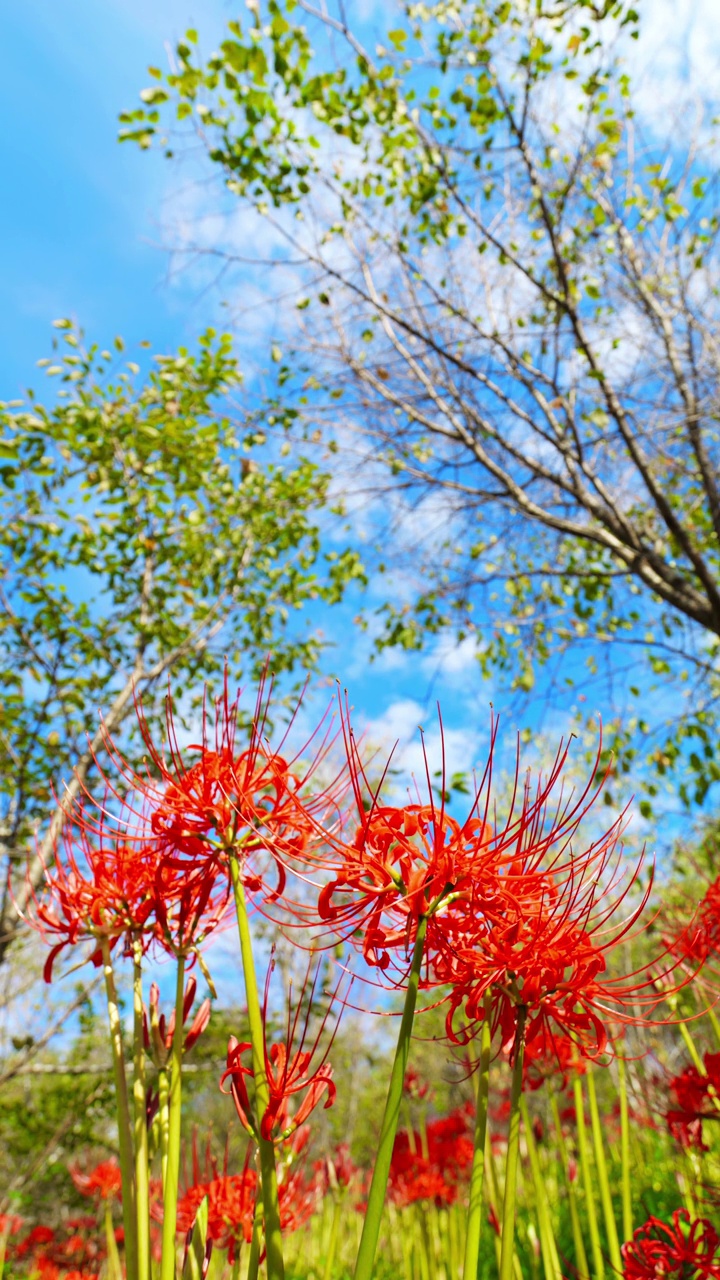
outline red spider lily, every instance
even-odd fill
[[[364,769],[346,706],[341,717],[349,773],[355,802],[355,834],[348,842],[339,831],[326,834],[331,879],[322,887],[316,909],[333,942],[350,939],[361,948],[367,964],[387,971],[394,952],[406,951],[413,941],[419,918],[429,919],[427,950],[442,944],[445,931],[442,916],[457,899],[471,897],[474,885],[480,880],[488,863],[499,854],[488,820],[493,749],[498,723],[491,720],[491,745],[484,773],[467,819],[461,824],[446,812],[444,776],[440,804],[434,799],[427,756],[426,769],[429,801],[400,807],[380,804],[379,795],[382,782],[373,788]]]
[[[424,1199],[433,1200],[437,1205],[453,1203],[457,1197],[459,1184],[471,1165],[473,1158],[472,1119],[472,1106],[468,1105],[430,1122],[422,1133],[400,1132],[396,1137],[391,1164],[389,1187],[392,1200],[399,1207]]]
[[[133,936],[142,936],[146,942],[153,928],[152,918],[155,901],[155,879],[160,851],[158,843],[139,832],[128,834],[123,830],[123,821],[116,823],[102,816],[96,821],[85,821],[83,808],[77,806],[71,823],[63,830],[63,853],[56,851],[54,864],[43,867],[44,889],[38,894],[28,878],[32,910],[26,921],[48,941],[59,938],[49,953],[44,970],[45,981],[51,981],[54,959],[65,949],[83,941],[107,939],[113,947],[118,940]],[[101,953],[99,946],[91,958],[99,965]]]
[[[228,886],[210,872],[200,877],[180,873],[171,863],[162,842],[150,832],[148,811],[138,813],[125,807],[116,820],[107,813],[108,794],[97,810],[86,797],[74,807],[73,820],[63,831],[63,854],[56,853],[54,867],[44,867],[44,892],[39,894],[31,887],[33,911],[27,921],[47,939],[61,938],[51,949],[44,969],[46,981],[51,979],[54,960],[63,949],[86,940],[107,941],[112,948],[121,940],[129,947],[132,940],[140,939],[146,951],[153,943],[176,954],[193,950],[222,921],[228,897]],[[91,957],[95,965],[100,963],[101,951],[99,946]]]
[[[697,966],[704,966],[712,957],[720,957],[720,876],[708,888],[697,908],[690,923],[680,930],[668,944],[675,953]]]
[[[709,1150],[704,1142],[703,1129],[704,1121],[720,1119],[720,1053],[708,1053],[704,1055],[705,1076],[693,1065],[689,1065],[677,1076],[670,1081],[669,1088],[675,1104],[666,1114],[666,1119],[672,1135],[685,1147],[695,1147],[701,1150]]]
[[[317,1184],[322,1195],[347,1187],[359,1176],[359,1171],[350,1157],[350,1152],[347,1144],[340,1144],[333,1153],[316,1162],[314,1166]]]
[[[55,1240],[56,1232],[52,1229],[42,1225],[37,1225],[31,1229],[27,1236],[15,1247],[15,1256],[21,1258],[33,1253],[39,1249],[51,1243]]]
[[[221,1079],[221,1088],[226,1080],[230,1079],[230,1090],[241,1122],[249,1133],[267,1140],[284,1141],[300,1127],[325,1095],[324,1110],[331,1106],[336,1096],[336,1088],[332,1078],[332,1069],[327,1060],[338,1023],[319,1062],[315,1061],[333,1002],[339,991],[339,985],[332,994],[312,1046],[305,1048],[320,970],[318,966],[311,984],[309,969],[294,1011],[292,1007],[292,992],[289,997],[285,1038],[270,1045],[264,1044],[265,1072],[268,1084],[269,1102],[260,1126],[254,1115],[244,1078],[253,1076],[253,1067],[242,1060],[252,1046],[248,1042],[239,1043],[235,1037],[230,1037],[227,1056],[227,1068]],[[267,1028],[269,984],[274,962],[273,957],[266,978],[263,1024]],[[290,1113],[290,1098],[300,1094],[304,1096],[294,1112]],[[303,1022],[298,1040],[298,1028],[302,1016]]]
[[[67,1219],[58,1231],[42,1226],[34,1227],[14,1251],[14,1259],[26,1259],[30,1272],[38,1273],[45,1280],[61,1276],[66,1280],[90,1280],[97,1277],[105,1255],[104,1247],[97,1238],[95,1217],[84,1216]]]
[[[199,1206],[204,1198],[208,1196],[208,1214],[207,1239],[223,1250],[227,1250],[230,1263],[234,1261],[238,1245],[251,1241],[257,1193],[257,1175],[253,1169],[246,1166],[241,1174],[217,1176],[206,1183],[202,1182],[191,1186],[179,1200],[177,1211],[177,1228],[179,1233],[186,1234],[193,1227]]]
[[[429,1159],[439,1167],[460,1173],[470,1168],[473,1157],[473,1147],[472,1132],[474,1108],[469,1103],[462,1107],[455,1109],[446,1116],[431,1121],[426,1128],[426,1142]]]
[[[116,1160],[111,1159],[100,1163],[87,1173],[82,1171],[76,1166],[68,1166],[68,1170],[77,1189],[81,1194],[90,1198],[101,1200],[108,1200],[121,1197],[121,1172]]]
[[[508,817],[499,825],[491,801],[492,765],[498,722],[492,719],[487,762],[467,820],[461,825],[446,812],[444,799],[435,803],[426,759],[429,802],[398,808],[379,804],[379,789],[370,787],[345,710],[343,730],[358,822],[351,842],[333,834],[328,842],[332,876],[318,898],[318,913],[333,938],[353,939],[369,964],[387,971],[396,952],[408,953],[420,918],[428,919],[424,985],[448,985],[457,989],[450,1016],[461,1004],[476,1023],[485,990],[506,987],[514,956],[525,944],[529,954],[522,980],[532,1001],[532,979],[547,1000],[550,989],[557,990],[556,1011],[567,1022],[572,1003],[570,988],[563,985],[568,956],[576,964],[579,946],[586,963],[577,965],[577,984],[604,971],[609,939],[597,942],[608,921],[603,917],[599,881],[605,876],[623,824],[622,817],[578,859],[571,839],[604,785],[591,782],[579,796],[563,789],[563,773],[569,750],[562,742],[547,777],[519,786],[519,759]],[[597,1016],[587,1007],[578,1029],[584,1038],[602,1032]],[[551,951],[552,985],[538,972],[538,954]],[[510,1026],[514,1011],[495,1006],[495,1021]],[[631,889],[639,872],[637,867],[616,907]],[[598,981],[598,1001],[606,990]]]
[[[679,962],[669,955],[664,968],[646,964],[637,972],[616,976],[608,973],[608,954],[631,935],[647,904],[653,879],[633,906],[627,899],[638,882],[643,857],[625,872],[618,840],[622,829],[622,817],[603,836],[581,852],[567,843],[567,806],[546,822],[545,806],[531,805],[528,786],[522,812],[532,812],[532,819],[518,841],[518,852],[513,864],[499,876],[496,903],[462,922],[453,944],[439,953],[434,966],[434,978],[451,985],[447,1030],[452,1040],[465,1044],[484,1017],[485,995],[491,993],[493,1032],[499,1028],[505,1049],[513,1047],[520,1008],[527,1014],[526,1044],[538,1036],[544,1045],[558,1034],[572,1038],[579,1053],[596,1058],[607,1046],[609,1017],[618,1023],[645,1022],[667,993],[661,989]],[[598,794],[596,789],[573,807],[573,830]],[[454,1016],[461,1008],[469,1024],[455,1030]],[[541,781],[538,790],[547,797],[547,787]]]
[[[318,1209],[318,1189],[316,1184],[307,1180],[302,1167],[284,1167],[278,1169],[278,1187],[281,1229],[289,1235],[303,1226]]]
[[[415,1100],[423,1100],[431,1101],[434,1095],[434,1092],[429,1084],[421,1080],[418,1072],[413,1068],[409,1068],[406,1072],[403,1084],[403,1090],[406,1096]]]
[[[231,701],[226,674],[223,694],[214,701],[214,715],[209,717],[204,706],[201,741],[181,750],[170,697],[166,702],[167,751],[156,748],[140,702],[135,705],[139,724],[148,753],[148,763],[142,775],[132,768],[110,741],[105,744],[122,776],[150,808],[153,832],[172,853],[173,867],[201,871],[211,862],[225,863],[230,850],[242,861],[247,887],[271,902],[283,892],[287,864],[306,864],[318,814],[335,803],[335,787],[310,799],[303,795],[309,781],[328,752],[328,733],[314,748],[310,765],[300,767],[298,754],[289,759],[284,754],[289,728],[276,751],[266,741],[271,688],[265,676],[260,683],[254,715],[243,747],[238,741],[242,726],[238,695]],[[261,859],[266,853],[274,864],[278,883],[270,889]]]
[[[586,1064],[579,1056],[575,1042],[567,1036],[555,1035],[547,1038],[538,1035],[527,1044],[524,1057],[524,1088],[533,1091],[539,1090],[546,1081],[552,1081],[560,1092],[566,1087],[570,1074],[585,1074]]]
[[[167,1065],[172,1049],[175,1026],[175,1010],[173,1009],[167,1022],[164,1015],[159,1010],[160,993],[157,984],[153,982],[150,988],[149,1002],[150,1006],[149,1011],[143,1006],[143,1026],[145,1047],[156,1067],[160,1070]],[[183,1052],[187,1053],[197,1041],[208,1026],[211,1012],[211,1001],[207,997],[199,1007],[183,1041]],[[183,1027],[187,1022],[196,996],[197,984],[195,977],[191,975],[185,987],[183,1007]]]
[[[398,1174],[391,1169],[389,1185],[389,1197],[392,1203],[401,1208],[420,1201],[432,1201],[437,1207],[452,1204],[457,1197],[457,1187],[447,1182],[439,1171],[428,1166],[419,1156],[413,1168],[405,1174]]]
[[[624,1280],[716,1280],[720,1275],[720,1241],[714,1227],[705,1219],[691,1220],[687,1210],[679,1209],[672,1215],[672,1225],[653,1217],[635,1231],[632,1240],[621,1247]]]

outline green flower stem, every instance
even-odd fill
[[[107,1198],[104,1203],[104,1220],[106,1240],[108,1280],[122,1280],[122,1271],[117,1243],[115,1236],[110,1202]]]
[[[569,1155],[560,1117],[557,1096],[553,1091],[551,1095],[551,1106],[558,1144],[565,1174],[573,1238],[577,1280],[589,1280],[589,1270],[577,1200],[575,1184],[569,1174]]]
[[[171,1057],[170,1095],[169,1100],[167,1165],[163,1199],[163,1218],[161,1280],[175,1280],[177,1263],[176,1234],[178,1191],[180,1164],[181,1118],[182,1106],[182,1064],[184,1033],[183,1018],[185,956],[179,956],[176,983],[175,1020]]]
[[[547,1193],[541,1169],[537,1148],[532,1130],[532,1124],[525,1097],[520,1098],[520,1107],[536,1200],[536,1207],[544,1270],[547,1280],[562,1280],[562,1272],[550,1216]]]
[[[263,1220],[262,1207],[262,1202],[258,1200],[255,1211],[253,1223],[253,1229],[248,1261],[247,1280],[257,1280],[258,1276],[261,1250],[262,1220]]]
[[[473,1159],[471,1175],[463,1272],[464,1280],[476,1280],[479,1271],[480,1243],[483,1214],[483,1192],[489,1087],[489,1073],[491,1049],[491,1030],[490,1026],[491,996],[489,991],[485,997],[480,1042]]]
[[[323,1273],[323,1280],[332,1280],[334,1270],[338,1239],[342,1216],[342,1198],[340,1193],[336,1192],[333,1198],[333,1206],[329,1240],[327,1246],[325,1265]]]
[[[108,939],[104,936],[101,940],[101,948],[105,981],[115,1086],[118,1127],[118,1140],[122,1187],[122,1202],[127,1280],[137,1280],[137,1245],[132,1135],[120,1016],[115,980]]]
[[[513,1273],[514,1239],[520,1131],[520,1102],[522,1094],[525,1038],[525,1026],[527,1018],[527,1007],[520,1005],[518,1010],[514,1049],[514,1060],[511,1089],[510,1113],[502,1219],[501,1259],[499,1280],[511,1280]]]
[[[633,1231],[632,1199],[630,1165],[630,1133],[628,1103],[627,1074],[625,1060],[619,1056],[618,1063],[621,1131],[622,1204],[623,1220],[623,1239],[625,1243],[632,1239]]]
[[[618,1275],[622,1273],[623,1267],[618,1233],[612,1200],[600,1118],[597,1101],[594,1076],[590,1069],[587,1074],[589,1105],[596,1171],[605,1222],[609,1256],[612,1267]]]
[[[235,854],[230,854],[229,862],[235,902],[248,1012],[255,1090],[255,1103],[258,1120],[260,1124],[269,1104],[269,1091],[265,1065],[265,1040],[253,953],[249,921],[239,862]],[[264,1220],[265,1242],[268,1280],[284,1280],[284,1265],[275,1154],[273,1142],[264,1138],[259,1133],[258,1138]]]
[[[709,1006],[707,1013],[718,1045],[720,1046],[720,1023],[713,1008]]]
[[[133,1083],[136,1210],[138,1262],[138,1280],[149,1280],[150,1270],[149,1185],[147,1114],[145,1078],[145,1059],[142,984],[142,944],[137,938],[133,945],[134,1070]]]
[[[584,1103],[581,1078],[577,1076],[573,1082],[577,1128],[578,1153],[585,1199],[585,1211],[590,1235],[593,1264],[594,1280],[604,1280],[605,1268],[600,1239],[598,1221],[593,1189],[593,1179],[590,1164],[584,1110]]]
[[[681,1021],[678,1025],[683,1039],[695,1067],[702,1076],[706,1074],[704,1064],[686,1024],[687,1023]]]
[[[169,1114],[170,1081],[167,1067],[162,1067],[158,1073],[159,1113],[158,1111],[161,1156],[162,1187],[164,1192],[167,1174],[168,1146]]]
[[[400,1028],[381,1128],[378,1147],[355,1269],[355,1280],[371,1280],[380,1228],[394,1142],[398,1125],[417,997],[424,945],[427,929],[427,916],[419,918]]]

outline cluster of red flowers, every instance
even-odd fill
[[[467,819],[462,824],[448,814],[443,799],[435,802],[428,769],[428,802],[396,807],[382,805],[368,780],[346,715],[344,733],[356,812],[354,833],[347,841],[339,831],[328,840],[329,879],[320,892],[317,910],[332,941],[347,940],[360,947],[367,964],[402,980],[421,919],[426,932],[422,986],[448,990],[447,1032],[452,1042],[468,1043],[487,1014],[505,1049],[511,1052],[519,1026],[524,1026],[525,1042],[545,1047],[559,1038],[572,1042],[575,1054],[596,1057],[607,1047],[609,1017],[620,1024],[649,1016],[662,1000],[661,987],[678,963],[675,959],[623,976],[608,973],[608,954],[631,933],[649,899],[650,883],[630,902],[639,881],[642,859],[625,871],[620,843],[622,816],[601,837],[583,848],[575,845],[578,828],[604,784],[590,784],[579,796],[562,792],[568,747],[561,747],[548,774],[534,785],[518,780],[505,822],[498,822],[491,796],[492,761],[497,725],[492,722],[489,758]]]
[[[692,1220],[685,1209],[674,1212],[671,1225],[653,1217],[635,1231],[632,1241],[622,1245],[623,1271],[624,1280],[717,1280],[720,1276],[720,1241],[714,1227],[705,1219]]]
[[[250,1243],[252,1234],[257,1194],[257,1175],[252,1168],[246,1167],[240,1175],[218,1175],[207,1180],[194,1182],[179,1200],[177,1212],[177,1230],[182,1235],[186,1235],[194,1225],[198,1209],[204,1198],[208,1197],[208,1213],[207,1238],[217,1247],[227,1251],[230,1262],[234,1261],[238,1246],[244,1241]]]
[[[708,1121],[720,1121],[720,1053],[708,1053],[704,1057],[705,1074],[701,1073],[695,1065],[689,1065],[678,1075],[670,1081],[669,1089],[674,1105],[665,1114],[671,1132],[683,1146],[707,1150],[703,1134],[703,1122]]]
[[[40,1225],[33,1227],[19,1241],[10,1240],[7,1250],[7,1258],[12,1263],[17,1263],[30,1273],[38,1276],[40,1280],[96,1280],[106,1256],[105,1250],[98,1235],[96,1218],[90,1216],[77,1216],[66,1220],[60,1228],[54,1229]],[[118,1230],[119,1239],[122,1233]]]
[[[216,1247],[227,1251],[229,1262],[233,1262],[240,1246],[251,1241],[259,1194],[257,1173],[247,1159],[241,1174],[229,1175],[227,1171],[227,1152],[222,1172],[207,1150],[202,1170],[194,1146],[192,1180],[179,1200],[177,1211],[177,1231],[180,1236],[187,1236],[195,1222],[198,1208],[207,1195],[208,1202],[207,1240]],[[305,1129],[295,1133],[292,1141],[286,1148],[286,1159],[278,1170],[278,1188],[281,1226],[284,1232],[291,1233],[300,1228],[318,1208],[319,1182],[317,1178],[308,1178],[302,1164],[298,1164],[298,1159],[309,1138],[309,1132]],[[162,1216],[162,1206],[159,1201],[153,1205],[153,1216],[159,1220]]]
[[[29,922],[53,944],[44,969],[49,982],[57,954],[86,940],[94,944],[93,961],[99,963],[103,941],[111,947],[141,941],[144,951],[153,946],[172,954],[189,956],[224,919],[229,895],[228,854],[238,857],[247,889],[266,900],[275,900],[285,887],[286,867],[302,859],[315,828],[316,808],[326,809],[330,799],[325,794],[310,801],[299,801],[309,773],[267,746],[264,736],[267,712],[266,689],[261,687],[247,747],[238,748],[239,704],[229,700],[227,688],[216,704],[213,742],[204,716],[202,741],[181,752],[169,699],[166,713],[168,753],[156,749],[140,707],[138,716],[148,756],[144,773],[132,768],[108,738],[106,748],[119,774],[120,786],[108,783],[100,803],[87,794],[69,808],[62,849],[45,869],[45,889],[39,896],[28,883],[34,909]],[[314,757],[313,769],[324,752],[322,748]]]
[[[398,1133],[395,1142],[390,1170],[389,1193],[391,1201],[400,1207],[422,1200],[431,1200],[438,1206],[453,1203],[472,1163],[473,1155],[472,1124],[472,1107],[465,1106],[452,1111],[448,1116],[430,1121],[421,1131],[405,1130]]]

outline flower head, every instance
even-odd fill
[[[672,1135],[685,1147],[695,1147],[701,1150],[708,1150],[704,1140],[703,1121],[720,1121],[720,1112],[717,1106],[717,1099],[720,1095],[720,1054],[707,1052],[704,1057],[704,1074],[694,1065],[689,1065],[669,1082],[669,1090],[674,1104],[665,1115]]]
[[[81,1194],[90,1198],[101,1200],[108,1200],[120,1197],[122,1184],[121,1173],[118,1163],[114,1158],[98,1163],[94,1168],[87,1172],[82,1171],[78,1166],[68,1166],[71,1177],[76,1188]]]
[[[156,747],[141,705],[135,706],[148,757],[144,772],[137,772],[109,742],[113,762],[132,789],[150,807],[152,831],[165,846],[172,866],[185,871],[202,870],[207,863],[226,865],[229,851],[242,862],[247,887],[267,900],[275,900],[284,890],[287,866],[305,862],[315,826],[310,812],[325,812],[333,802],[333,790],[308,798],[303,794],[310,779],[327,752],[327,736],[315,743],[310,764],[302,767],[297,756],[286,756],[288,730],[277,749],[267,741],[270,689],[266,677],[260,682],[254,716],[246,732],[239,704],[240,692],[231,700],[226,673],[223,693],[213,702],[212,715],[204,705],[200,740],[181,749],[170,696],[166,703],[166,748]],[[275,867],[276,883],[272,886],[268,879],[268,861]]]
[[[179,1200],[177,1208],[177,1231],[184,1235],[193,1227],[199,1206],[207,1195],[208,1202],[207,1240],[228,1252],[229,1261],[233,1263],[239,1244],[251,1241],[257,1193],[257,1174],[247,1164],[240,1175],[218,1175],[205,1182],[197,1182],[187,1189]]]
[[[288,1002],[285,1038],[272,1043],[264,1042],[264,1065],[269,1097],[268,1105],[261,1119],[255,1114],[247,1091],[246,1078],[253,1076],[253,1066],[246,1059],[251,1049],[250,1043],[230,1037],[227,1056],[227,1068],[221,1080],[221,1088],[227,1079],[239,1118],[246,1129],[255,1136],[278,1142],[287,1139],[302,1125],[324,1097],[324,1109],[331,1107],[336,1095],[332,1069],[327,1060],[337,1025],[324,1052],[320,1053],[320,1044],[334,1000],[339,993],[339,985],[331,995],[313,1043],[308,1047],[309,1022],[313,1009],[316,991],[321,970],[318,965],[311,982],[309,969],[294,1009],[291,992]],[[269,985],[274,959],[268,971],[263,1012],[263,1025],[267,1029]],[[300,1099],[296,1106],[291,1106],[291,1101]]]
[[[720,1277],[720,1241],[714,1227],[705,1219],[691,1220],[687,1210],[679,1209],[673,1214],[671,1225],[653,1217],[635,1231],[632,1240],[621,1247],[624,1280],[714,1280]]]

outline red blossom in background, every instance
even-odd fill
[[[314,1167],[317,1186],[321,1194],[325,1195],[330,1191],[334,1192],[341,1188],[346,1188],[355,1180],[359,1180],[359,1171],[351,1158],[348,1144],[340,1144],[332,1153],[315,1162]]]
[[[33,1272],[45,1280],[96,1280],[106,1255],[103,1241],[98,1236],[95,1217],[81,1216],[68,1219],[56,1230],[40,1225],[33,1228],[8,1254],[11,1261],[19,1259],[32,1275]]]
[[[194,1183],[179,1199],[177,1211],[177,1231],[184,1236],[192,1229],[199,1206],[204,1198],[208,1196],[208,1214],[207,1239],[219,1248],[228,1251],[229,1262],[233,1262],[239,1245],[244,1241],[248,1244],[251,1240],[257,1193],[257,1173],[247,1165],[240,1175],[219,1175],[206,1182]]]
[[[631,1241],[622,1245],[623,1271],[624,1280],[716,1280],[720,1275],[719,1237],[713,1226],[705,1219],[691,1220],[687,1210],[679,1209],[672,1215],[672,1225],[653,1217],[636,1230]]]
[[[704,1121],[720,1121],[720,1111],[715,1101],[720,1097],[720,1053],[707,1053],[704,1057],[705,1075],[693,1065],[689,1065],[669,1082],[669,1090],[675,1105],[667,1111],[666,1117],[671,1133],[685,1147],[693,1147],[703,1150],[709,1150],[704,1141],[703,1128]]]
[[[524,1088],[534,1091],[550,1080],[559,1092],[566,1087],[570,1074],[585,1074],[586,1064],[579,1056],[575,1042],[567,1036],[555,1035],[544,1039],[540,1036],[534,1038],[527,1044],[524,1059]]]
[[[115,1158],[99,1163],[90,1171],[84,1172],[77,1166],[69,1165],[68,1170],[75,1186],[81,1194],[90,1198],[101,1200],[108,1200],[121,1197],[121,1171]]]
[[[389,1192],[392,1202],[400,1207],[422,1200],[431,1200],[438,1205],[453,1203],[457,1198],[460,1186],[473,1161],[472,1118],[472,1106],[466,1106],[428,1123],[423,1132],[400,1131],[396,1137],[390,1169]]]

